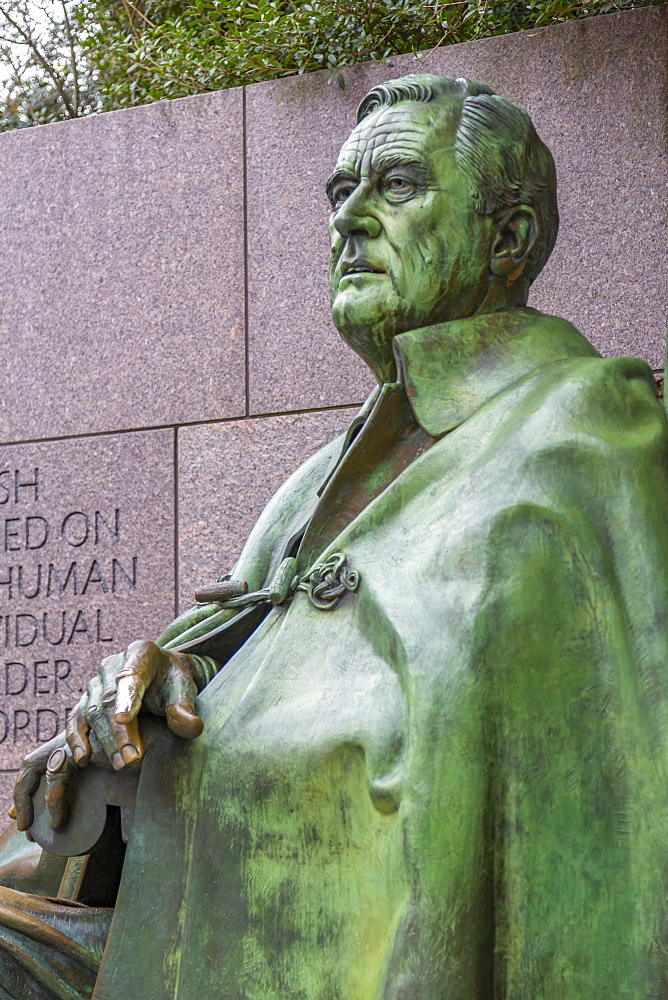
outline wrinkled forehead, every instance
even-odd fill
[[[388,151],[409,157],[417,156],[429,158],[436,150],[452,149],[461,109],[461,101],[445,98],[440,98],[428,103],[405,101],[380,109],[367,117],[356,127],[342,147],[335,169],[357,174],[377,168],[377,163]]]

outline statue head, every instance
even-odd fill
[[[546,263],[556,240],[558,224],[554,162],[526,113],[482,84],[432,75],[413,75],[373,88],[359,104],[356,127],[345,144],[326,186],[332,207],[330,285],[334,323],[345,340],[369,364],[381,382],[395,377],[391,338],[407,330],[525,304],[530,284]]]

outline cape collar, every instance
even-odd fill
[[[397,335],[393,342],[399,378],[403,384],[416,420],[433,437],[440,437],[463,422],[490,399],[537,368],[547,363],[569,357],[601,357],[591,344],[566,320],[546,315],[527,307],[481,315],[423,328]]]

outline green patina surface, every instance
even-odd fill
[[[632,998],[667,995],[665,954],[668,863],[668,679],[666,675],[667,425],[647,366],[628,359],[603,361],[569,325],[526,309],[398,337],[407,382],[418,387],[416,414],[432,414],[434,393],[453,400],[439,411],[448,430],[401,473],[331,542],[361,574],[360,586],[331,615],[314,609],[303,594],[274,611],[199,698],[205,733],[187,747],[169,734],[144,764],[139,813],[98,992],[106,1000],[134,997],[311,998],[459,997]],[[418,345],[466,333],[470,339],[504,345],[505,368],[489,397],[466,410],[468,377],[487,361],[485,348],[471,353],[468,364],[430,384],[432,349],[422,356]],[[234,573],[250,577],[266,525],[283,525],[270,547],[280,552],[315,488],[331,461],[331,447],[315,457],[271,506]],[[336,509],[358,449],[389,418],[376,407],[320,501]],[[132,962],[135,925],[149,907],[151,932],[139,970]]]
[[[528,288],[553,248],[557,226],[553,163],[526,116],[481,85],[415,76],[371,92],[327,186],[332,205],[330,286],[335,324],[376,375],[380,386],[346,434],[315,454],[270,501],[231,574],[252,592],[269,591],[286,557],[301,582],[337,552],[356,579],[331,610],[321,610],[301,588],[257,613],[213,604],[193,609],[166,630],[146,662],[190,664],[192,690],[202,656],[223,667],[200,691],[195,707],[205,725],[199,737],[183,741],[165,727],[146,752],[115,915],[93,997],[97,1000],[599,1000],[668,1000],[668,427],[650,369],[635,359],[603,360],[571,324],[526,307]],[[120,656],[105,669],[82,705],[111,706]],[[16,993],[0,933],[0,983],[9,997],[83,997],[89,992]],[[143,702],[145,711],[168,711],[178,686],[168,679]],[[177,660],[185,645],[194,659]]]

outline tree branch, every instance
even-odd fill
[[[70,23],[66,7],[66,0],[61,0],[61,5],[63,10],[64,22],[68,46],[73,83],[73,100],[77,115],[78,114],[80,105],[80,95],[79,80],[75,49]]]
[[[10,51],[6,50],[2,53],[11,68],[11,77],[19,95],[23,99],[26,115],[34,124],[39,124],[31,106],[29,95],[25,88],[24,83],[21,77],[20,70],[16,64]]]
[[[62,82],[52,66],[48,61],[34,41],[30,33],[14,20],[4,7],[0,5],[0,13],[5,19],[15,30],[23,40],[23,43],[28,46],[34,57],[42,67],[52,80],[67,110],[69,117],[73,118],[77,117],[77,113],[74,109],[65,90]]]

